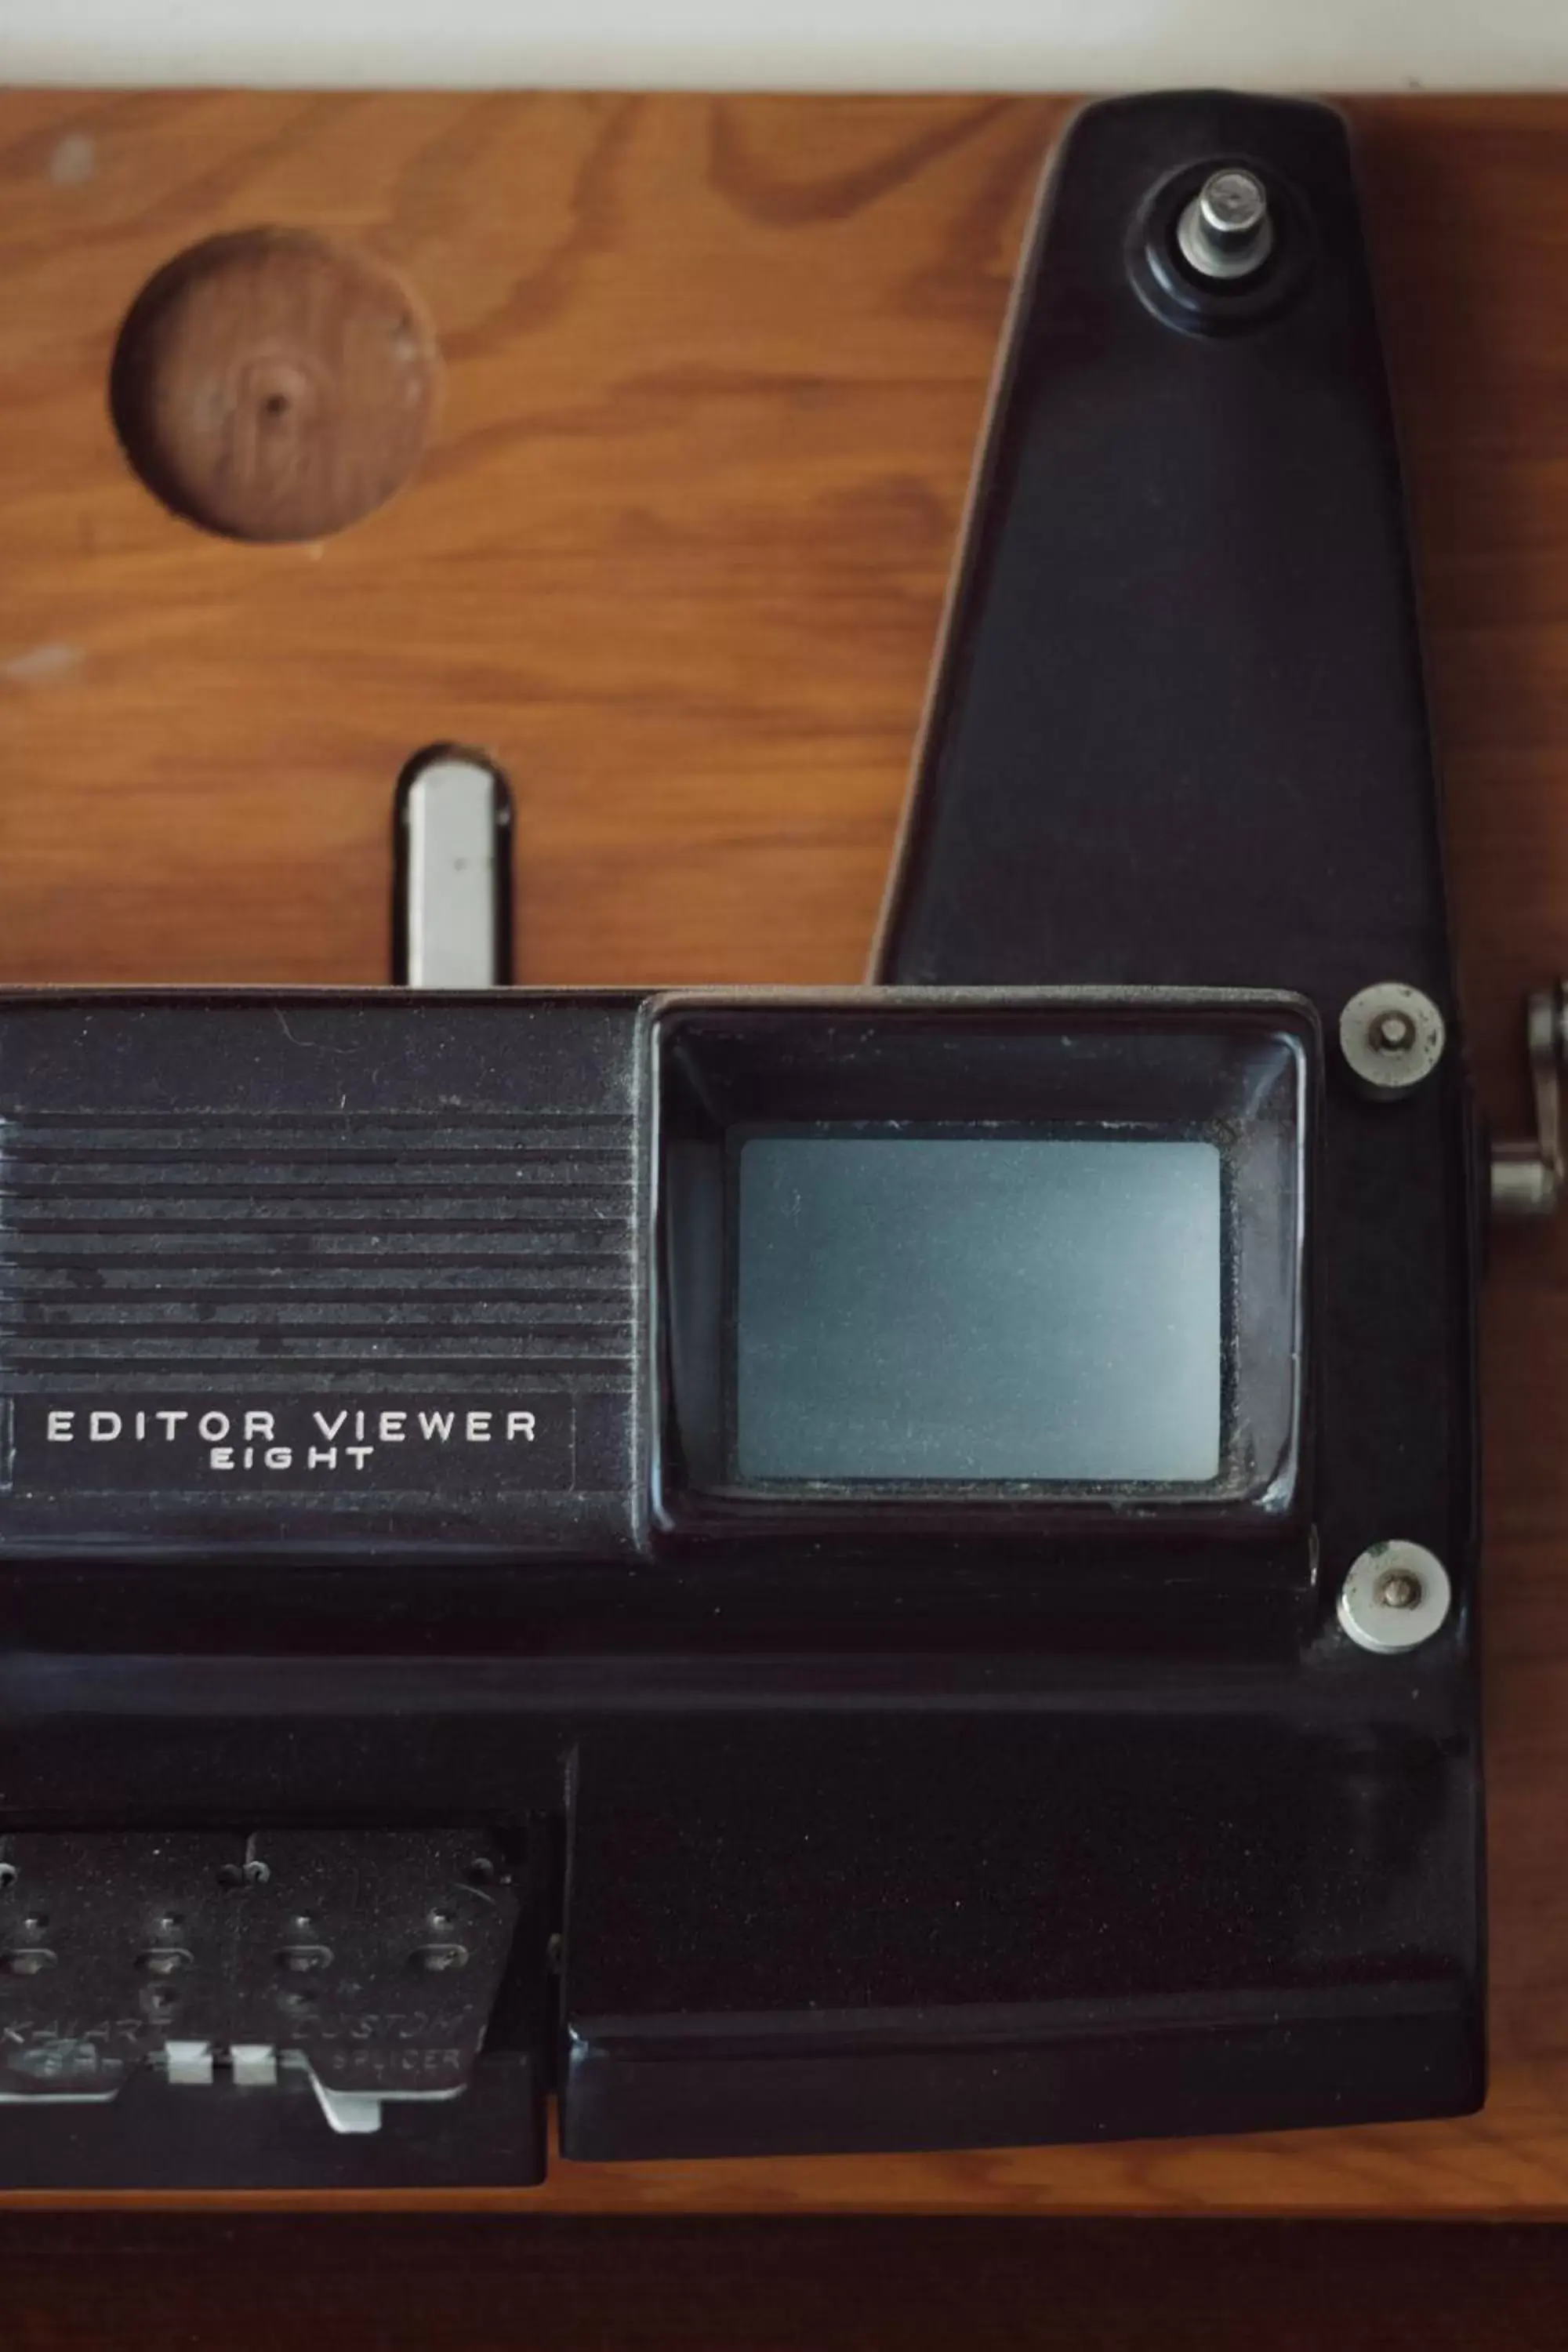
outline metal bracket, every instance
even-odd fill
[[[1562,1080],[1564,1060],[1568,1058],[1568,985],[1562,981],[1530,994],[1526,1008],[1526,1038],[1536,1123],[1535,1139],[1504,1140],[1494,1145],[1490,1162],[1490,1197],[1493,1214],[1500,1218],[1542,1218],[1556,1212],[1563,1192],[1564,1162],[1562,1121]]]
[[[304,2074],[335,2133],[375,2132],[386,2100],[447,2101],[467,2090],[486,2038],[518,1923],[521,1871],[486,1833],[465,1831],[310,1831],[258,1832],[8,1832],[0,1836],[0,2107],[107,2104],[143,2065],[162,2072],[171,2089],[203,2091],[223,2079],[237,2090],[278,2090],[281,2074]]]
[[[372,2092],[344,2089],[325,2079],[304,2051],[268,2044],[234,2042],[226,2046],[205,2042],[171,2040],[149,2054],[148,2063],[161,2068],[170,2087],[209,2090],[225,2075],[239,2090],[276,2090],[287,2071],[303,2076],[329,2126],[341,2136],[374,2133],[381,2129],[383,2104],[388,2099],[426,2104],[452,2101],[461,2095],[466,2084],[426,2090],[381,2085]],[[64,2095],[50,2104],[104,2102],[104,2095]],[[22,2105],[27,2095],[0,2091],[0,2104]],[[44,2104],[35,2096],[30,2104]]]

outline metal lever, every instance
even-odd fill
[[[511,978],[510,845],[512,806],[508,783],[493,765],[476,752],[441,745],[416,756],[400,777],[396,797],[393,964],[395,983],[416,988],[476,990],[509,983]]]
[[[1530,994],[1526,1009],[1526,1037],[1536,1122],[1536,1139],[1500,1141],[1493,1146],[1491,1160],[1491,1205],[1494,1215],[1506,1218],[1545,1217],[1558,1208],[1563,1190],[1564,1166],[1561,1108],[1563,1066],[1568,1055],[1568,983],[1559,982]]]

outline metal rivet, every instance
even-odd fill
[[[1340,1015],[1339,1031],[1342,1052],[1352,1074],[1366,1091],[1385,1099],[1406,1092],[1427,1077],[1442,1057],[1446,1044],[1446,1025],[1437,1006],[1423,992],[1404,983],[1390,982],[1366,987],[1350,999]]]
[[[1177,226],[1177,243],[1183,257],[1196,273],[1215,280],[1235,279],[1252,274],[1261,267],[1273,247],[1274,236],[1267,189],[1256,173],[1233,165],[1212,173],[1183,212]]]
[[[277,1954],[277,1966],[291,1974],[319,1973],[331,1968],[333,1958],[332,1950],[322,1945],[288,1947]]]
[[[1342,1587],[1336,1610],[1342,1630],[1363,1649],[1384,1654],[1407,1650],[1426,1642],[1439,1631],[1451,1612],[1451,1583],[1441,1561],[1425,1547],[1401,1539],[1372,1546],[1356,1559]]]
[[[468,1964],[469,1956],[466,1948],[457,1943],[429,1945],[416,1950],[411,1957],[411,1965],[421,1973],[442,1973],[460,1969]]]
[[[57,1965],[57,1957],[53,1951],[40,1947],[9,1951],[0,1957],[0,1968],[13,1976],[30,1977],[43,1973]]]
[[[186,1948],[150,1948],[138,1955],[135,1966],[144,1974],[157,1978],[167,1978],[182,1972],[193,1965],[193,1955]]]

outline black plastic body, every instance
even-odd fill
[[[498,2066],[558,2084],[563,2154],[594,2158],[971,2145],[1378,2120],[1467,2109],[1484,2089],[1481,1821],[1475,1634],[1474,1164],[1397,464],[1343,126],[1314,106],[1201,94],[1090,108],[1065,140],[1027,267],[933,698],[876,976],[928,987],[1288,991],[1321,1035],[1309,1286],[1310,1507],[1269,1530],[934,1524],[898,1546],[843,1526],[688,1526],[662,1547],[647,1444],[601,1402],[578,1409],[573,1461],[602,1443],[612,1471],[585,1519],[579,1486],[529,1496],[530,1558],[501,1559],[483,1530],[386,1513],[363,1559],[167,1545],[154,1512],[113,1558],[60,1549],[45,1519],[16,1522],[0,1577],[3,1825],[21,1829],[452,1825],[560,1840],[563,1876],[534,1874],[532,1899],[563,1940],[549,2027],[540,1935],[520,1941],[510,2010],[466,2095],[365,2154],[290,2123],[278,2168],[297,2179],[491,2178],[535,2135],[497,2123]],[[624,1208],[562,1175],[586,1258],[647,1249],[635,999],[278,1000],[258,1008],[253,1051],[181,1057],[187,1086],[232,1116],[399,1118],[431,1143],[493,1108],[496,1087],[623,1155]],[[1274,291],[1228,310],[1147,265],[1179,176],[1222,161],[1252,162],[1279,191],[1289,227]],[[91,2115],[0,2107],[0,2168],[10,2180],[153,2181],[195,2176],[185,2093],[142,2084],[90,2155]],[[1399,1661],[1357,1650],[1334,1622],[1338,1583],[1365,1545],[1397,1536],[1426,1543],[1447,1562],[1457,1601],[1441,1634]],[[1448,1022],[1449,1049],[1431,1079],[1396,1104],[1357,1094],[1332,1045],[1342,1003],[1384,978],[1423,988]],[[635,1312],[578,1357],[584,1399],[629,1395],[647,1355]],[[68,1041],[29,1106],[65,1125],[109,1111]],[[120,1077],[132,1091],[172,1045],[155,1003],[128,1011]],[[208,1320],[169,1348],[182,1381],[231,1381]],[[407,1200],[452,1204],[407,1153]]]
[[[419,1580],[467,1566],[655,1569],[651,1625],[668,1629],[671,1591],[689,1579],[744,1616],[763,1588],[793,1589],[802,1544],[818,1543],[822,1582],[861,1580],[870,1601],[928,1580],[940,1611],[953,1547],[1026,1548],[1024,1585],[1063,1580],[1053,1544],[1134,1564],[1152,1588],[1210,1544],[1254,1546],[1236,1574],[1256,1590],[1271,1552],[1305,1588],[1313,1489],[1304,1462],[1309,1337],[1307,1241],[1323,1076],[1320,1028],[1302,999],[1232,992],[882,991],[679,995],[147,995],[0,996],[0,1074],[7,1130],[0,1202],[7,1318],[0,1375],[0,1564],[187,1567],[232,1603],[253,1570],[355,1567]],[[847,1119],[871,1134],[1205,1139],[1223,1172],[1222,1444],[1216,1475],[1189,1486],[1033,1479],[744,1483],[729,1460],[737,1307],[732,1187],[735,1141],[757,1129],[805,1133]]]
[[[706,1536],[747,1547],[763,1532],[796,1546],[804,1535],[897,1543],[902,1559],[933,1533],[1104,1543],[1106,1528],[1178,1537],[1271,1535],[1304,1524],[1309,1504],[1300,1462],[1306,1362],[1306,1219],[1321,1076],[1321,1037],[1310,1007],[1292,998],[1144,989],[1120,992],[879,991],[875,996],[668,999],[650,1009],[647,1081],[655,1197],[647,1318],[654,1416],[647,1450],[654,1536],[677,1546]],[[736,1244],[740,1152],[752,1137],[813,1132],[1197,1138],[1213,1144],[1223,1170],[1222,1459],[1215,1478],[1178,1494],[1142,1484],[872,1478],[753,1483],[735,1459],[733,1360],[741,1309]]]

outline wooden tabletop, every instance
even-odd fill
[[[520,978],[528,982],[831,982],[861,975],[1019,235],[1064,100],[47,94],[0,95],[0,982],[366,982],[385,976],[391,783],[416,747],[449,738],[488,746],[518,797]],[[1523,1126],[1521,995],[1568,962],[1568,99],[1357,101],[1369,211],[1411,478],[1472,1043],[1488,1106],[1503,1126]],[[1487,1644],[1494,2092],[1481,2116],[1432,2126],[996,2154],[555,2168],[532,2209],[1064,2210],[1568,2214],[1568,1224],[1500,1236],[1486,1308]],[[148,278],[197,239],[257,227],[314,230],[385,266],[443,354],[426,456],[407,488],[333,537],[279,546],[217,537],[168,512],[130,469],[110,421],[108,383],[120,325]]]

